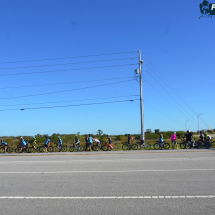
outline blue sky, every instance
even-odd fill
[[[1,116],[0,135],[27,135],[59,133],[66,134],[79,132],[82,134],[91,133],[95,134],[98,129],[111,134],[140,133],[140,121],[139,84],[134,78],[134,71],[138,66],[138,50],[141,50],[143,62],[143,88],[145,129],[176,130],[185,130],[185,122],[187,122],[187,128],[197,131],[197,115],[202,113],[200,124],[200,128],[215,127],[213,114],[214,98],[214,72],[215,46],[214,42],[215,26],[215,18],[199,18],[200,14],[199,5],[201,1],[192,0],[170,1],[166,0],[160,1],[118,1],[103,0],[81,1],[54,0],[50,1],[32,0],[9,1],[3,0],[0,4],[0,72],[1,80],[0,93],[0,110],[13,109],[17,110],[0,111]],[[80,105],[58,108],[26,109],[31,108],[61,106],[69,105]],[[80,104],[105,103],[94,105],[81,105]],[[30,61],[48,59],[41,61]],[[134,100],[133,102],[123,100]]]

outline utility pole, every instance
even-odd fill
[[[197,116],[198,122],[198,128],[199,134],[200,136],[199,124],[199,116],[203,114],[202,113]]]
[[[145,141],[144,126],[144,112],[143,101],[143,97],[142,82],[142,66],[143,60],[141,60],[141,53],[139,49],[139,67],[140,83],[140,104],[141,120],[141,139]]]
[[[185,123],[185,133],[187,130],[187,122],[189,121],[188,119]]]

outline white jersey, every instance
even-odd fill
[[[98,139],[94,139],[95,142],[99,144],[100,144],[100,141]]]

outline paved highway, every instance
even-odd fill
[[[50,214],[54,215],[65,214],[141,214],[215,214],[215,149],[207,150],[170,150],[154,151],[101,152],[34,154],[22,154],[0,155],[0,177],[1,181],[0,202],[0,214],[14,215],[29,214]]]

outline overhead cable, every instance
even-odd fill
[[[0,76],[6,76],[21,75],[39,74],[46,73],[62,72],[71,71],[76,71],[85,70],[98,69],[107,68],[120,67],[132,65],[132,66],[134,65],[138,65],[138,63],[134,64],[127,64],[119,65],[107,66],[97,67],[85,68],[71,69],[59,70],[49,71],[33,72],[26,73],[20,72],[22,73],[17,73],[1,74]]]
[[[54,58],[45,59],[31,60],[20,61],[6,62],[0,62],[0,64],[7,64],[20,63],[35,62],[44,61],[59,60],[71,59],[82,58],[91,57],[106,56],[112,55],[125,54],[134,53],[139,51],[129,51],[131,52],[126,52],[114,53],[102,54],[94,55],[78,56],[70,57]]]
[[[42,93],[29,95],[17,96],[14,97],[0,98],[0,100],[7,99],[21,98],[25,97],[29,97],[38,96],[47,95],[59,93],[69,92],[79,90],[94,88],[99,87],[110,85],[121,83],[127,82],[133,80],[131,79],[127,80],[118,82],[110,83],[100,85],[85,87],[75,89],[67,90],[58,91],[46,93]]]
[[[131,100],[116,101],[108,102],[95,103],[85,104],[69,105],[54,106],[46,107],[41,107],[29,108],[13,109],[8,109],[0,110],[1,111],[6,111],[19,110],[23,111],[26,110],[30,110],[43,109],[58,108],[72,107],[83,106],[95,105],[102,104],[120,103],[125,102],[132,102],[136,100],[140,100],[138,99],[133,99]]]

